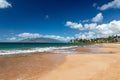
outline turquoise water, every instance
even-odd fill
[[[69,52],[67,53],[72,52],[72,49],[79,46],[82,46],[84,44],[75,45],[77,44],[63,43],[0,43],[0,55],[14,54],[29,53],[44,52],[55,52],[53,51],[57,52],[55,51],[60,52],[67,52],[65,53]]]
[[[35,48],[39,48],[52,47],[57,47],[70,46],[77,46],[75,44],[63,43],[0,43],[0,50],[4,50],[17,49],[24,49]],[[79,43],[79,45],[80,45],[80,44]],[[81,45],[82,45],[82,44],[81,43]]]

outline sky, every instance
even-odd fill
[[[71,39],[77,39],[75,38],[82,39],[88,39],[101,37],[105,37],[113,35],[120,35],[120,0],[0,0],[0,42],[11,41],[16,41],[21,40],[27,38],[33,38],[44,37],[57,39],[61,40],[68,41]]]

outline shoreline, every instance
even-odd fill
[[[43,53],[70,53],[72,52],[70,51],[75,52],[75,48],[80,47],[78,46],[62,46],[60,47],[47,47],[39,48],[35,48],[23,49],[25,50],[21,49],[17,49],[7,50],[0,50],[0,56],[4,56],[4,55],[6,56],[9,55],[7,56],[12,55],[19,55],[30,54]]]
[[[120,65],[120,44],[98,44],[96,45],[91,45],[79,47],[75,48],[75,49],[78,53],[69,54],[63,53],[57,53],[49,52],[51,53],[46,52],[44,53],[26,54],[23,55],[23,54],[18,55],[18,54],[6,56],[0,56],[0,71],[1,71],[0,75],[0,79],[7,80],[48,80],[89,80],[107,80],[105,79],[112,80],[119,80],[120,78],[118,74],[120,71],[119,67]],[[109,76],[113,76],[113,77],[114,78],[109,78]],[[106,76],[105,76],[108,72],[110,74]],[[116,75],[114,76],[112,75]],[[102,75],[102,79],[101,77]]]
[[[101,44],[92,44],[88,45],[87,43],[87,45],[73,46],[67,46],[55,47],[51,47],[37,48],[22,49],[5,50],[0,50],[0,57],[3,56],[16,56],[14,55],[18,56],[16,55],[20,56],[18,55],[24,55],[22,56],[27,55],[37,54],[46,53],[56,53],[54,54],[61,53],[59,54],[63,53],[67,53],[70,54],[74,53],[78,54],[76,53],[84,54],[92,52],[93,53],[97,53],[93,51],[95,50],[92,50],[92,48],[100,47]]]

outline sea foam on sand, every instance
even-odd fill
[[[49,52],[62,53],[72,53],[76,50],[73,49],[79,46],[68,46],[66,47],[51,47],[39,48],[35,48],[25,49],[21,49],[7,50],[0,50],[0,55],[4,55],[17,54],[23,54],[26,53],[24,54],[28,53],[32,53],[45,52]]]

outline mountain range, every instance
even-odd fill
[[[18,42],[22,42],[35,43],[64,43],[64,41],[56,40],[58,39],[46,38],[43,37],[39,38],[30,38],[24,39]]]

